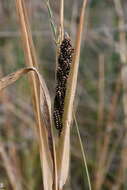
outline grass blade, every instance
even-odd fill
[[[2,90],[15,82],[25,74],[32,70],[32,68],[26,68],[24,69],[25,68],[21,69],[8,75],[7,76],[2,78],[1,80],[0,78],[0,90]]]
[[[76,117],[73,111],[74,120],[76,125],[76,128],[79,140],[81,150],[82,154],[85,167],[86,171],[87,178],[88,182],[89,190],[93,190],[92,189],[90,178],[88,169],[86,156],[85,153],[83,146],[83,145],[80,134],[78,125]]]
[[[87,0],[83,0],[83,5],[81,10],[80,21],[78,27],[76,38],[75,51],[71,68],[68,81],[67,84],[67,90],[65,100],[64,112],[63,119],[63,131],[60,137],[59,142],[59,147],[60,147],[58,151],[59,156],[58,163],[58,176],[59,182],[58,187],[59,185],[59,190],[61,190],[66,182],[66,180],[68,176],[69,167],[70,143],[70,127],[72,119],[72,114],[74,98],[76,89],[77,81],[78,70],[79,62],[80,51],[81,39],[83,29],[84,17],[85,12],[87,3]]]
[[[49,136],[51,139],[51,132],[48,127],[50,123],[51,126],[51,103],[50,98],[46,85],[41,76],[36,69],[37,68],[31,67],[28,68],[24,68],[17,71],[6,76],[1,79],[0,80],[0,90],[2,90],[15,82],[30,71],[34,71],[36,76],[40,93],[40,99],[39,110],[41,110],[40,115],[41,113],[42,121],[42,122],[45,127],[40,129],[42,131],[38,131],[40,136],[39,141],[40,150],[43,151],[41,155],[42,156],[43,156],[43,169],[45,173],[44,175],[47,177],[48,177],[46,181],[45,179],[44,185],[46,185],[46,188],[44,188],[48,190],[52,189],[53,181],[53,177],[54,173],[53,168],[52,161],[54,158],[52,147],[52,141],[48,141]],[[40,135],[40,133],[43,134],[45,135]],[[43,128],[43,132],[42,130]],[[50,142],[50,146],[49,144]],[[55,190],[55,187],[54,188]]]
[[[60,42],[62,42],[64,35],[64,0],[60,0],[60,24],[59,28],[60,34]]]
[[[55,150],[52,131],[51,122],[47,122],[49,123],[47,125],[46,119],[50,120],[50,116],[48,116],[45,120],[43,116],[42,118],[41,110],[44,105],[42,107],[40,104],[44,103],[44,101],[39,95],[45,93],[41,90],[40,92],[38,86],[38,82],[34,73],[31,73],[30,82],[32,86],[32,90],[34,106],[35,114],[37,125],[37,129],[39,137],[40,154],[43,176],[44,189],[47,190],[51,190],[52,188],[52,184],[54,185],[54,189],[57,189],[56,185],[57,183],[56,165],[55,156]],[[18,12],[21,29],[21,32],[23,43],[24,52],[26,60],[26,64],[31,67],[35,67],[38,68],[38,65],[35,50],[33,43],[32,36],[30,29],[29,22],[27,14],[27,11],[24,2],[24,0],[15,0],[16,2],[17,12]],[[47,109],[47,113],[51,112],[50,107],[48,111]]]

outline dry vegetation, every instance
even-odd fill
[[[0,66],[0,189],[29,190],[41,189],[48,190],[69,190],[73,189],[114,190],[127,190],[127,146],[127,129],[127,76],[126,67],[127,59],[126,12],[127,4],[126,0],[97,1],[77,0],[66,1],[62,0],[53,2],[48,0],[42,1],[26,0],[0,0]],[[53,102],[55,94],[56,69],[58,65],[59,47],[67,30],[72,40],[75,50],[68,81],[64,107],[63,122],[63,130],[59,137],[55,129],[52,117],[53,109]],[[77,76],[79,77],[77,86]]]

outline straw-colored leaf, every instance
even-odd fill
[[[68,175],[69,168],[70,146],[70,127],[72,119],[72,115],[73,105],[75,94],[77,82],[78,69],[79,65],[80,48],[81,44],[81,38],[83,29],[84,17],[85,9],[86,11],[87,0],[84,0],[83,3],[81,11],[80,20],[77,32],[75,48],[75,53],[73,57],[73,60],[70,72],[69,78],[67,84],[67,90],[65,100],[64,112],[63,119],[63,131],[60,137],[59,142],[59,147],[58,154],[59,152],[58,165],[58,175],[59,183],[58,181],[59,190],[63,190],[63,186],[66,182]]]
[[[7,76],[0,79],[0,90],[2,90],[12,84],[20,78],[25,74],[32,70],[31,68],[26,68],[24,69],[25,68],[21,69],[8,75]]]
[[[0,91],[9,86],[15,82],[19,79],[26,74],[31,71],[34,71],[37,77],[39,85],[41,103],[40,105],[42,114],[44,114],[43,117],[46,116],[46,119],[48,116],[48,118],[45,122],[45,124],[47,127],[50,123],[51,126],[51,102],[48,90],[46,85],[44,81],[41,76],[36,69],[37,68],[31,67],[27,67],[29,68],[24,68],[10,74],[0,79]]]
[[[31,73],[30,79],[30,83],[32,88],[33,101],[34,109],[37,125],[37,129],[39,137],[39,141],[40,153],[43,176],[43,180],[44,188],[46,190],[51,190],[52,188],[52,184],[54,185],[53,189],[57,190],[57,179],[56,168],[55,153],[55,149],[53,139],[51,124],[51,118],[48,113],[48,112],[51,113],[51,111],[49,107],[51,107],[52,106],[48,105],[48,100],[46,105],[45,103],[44,105],[45,100],[41,97],[40,96],[41,93],[47,100],[50,99],[50,97],[45,96],[46,93],[41,89],[38,88],[38,82],[34,73]],[[23,42],[23,48],[25,56],[27,66],[34,67],[38,68],[38,66],[35,49],[34,46],[30,29],[29,22],[26,9],[24,0],[15,0],[16,4],[17,12],[18,12],[21,29],[21,34]],[[46,111],[44,116],[44,113],[42,116],[41,111],[42,109],[42,112],[45,106],[47,108],[47,113]],[[44,81],[44,79],[41,80]],[[46,87],[45,90],[47,89]],[[50,120],[50,125],[49,123]]]
[[[45,127],[43,130],[44,136],[40,136],[39,142],[41,152],[43,149],[43,161],[44,163],[43,168],[46,174],[45,174],[48,178],[48,180],[45,180],[46,186],[47,186],[46,189],[52,189],[53,180],[53,167],[52,163],[51,158],[53,152],[51,148],[50,151],[48,151],[50,147],[52,147],[50,140],[48,143],[48,138],[51,135],[49,130],[47,130],[49,125],[51,125],[51,103],[48,91],[45,83],[40,75],[37,70],[33,67],[30,67],[28,68],[21,69],[4,77],[1,79],[0,80],[0,90],[2,90],[15,82],[25,74],[31,71],[34,71],[36,75],[38,84],[38,86],[40,93],[40,99],[44,101],[41,101],[40,103],[40,107],[42,119],[43,124]],[[39,134],[42,133],[42,131],[40,131]],[[50,145],[49,147],[49,143],[50,141]],[[44,109],[41,109],[42,108]]]

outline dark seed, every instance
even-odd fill
[[[63,125],[62,123],[62,119],[64,110],[64,103],[66,91],[66,86],[70,70],[70,66],[72,62],[72,58],[74,50],[72,47],[71,41],[69,37],[67,36],[65,36],[64,39],[61,44],[60,49],[60,53],[58,59],[57,77],[56,93],[54,101],[54,110],[53,114],[55,127],[59,130],[59,134],[61,134]]]

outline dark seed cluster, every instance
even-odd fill
[[[57,77],[56,93],[54,101],[54,114],[53,112],[54,121],[56,129],[58,129],[60,134],[62,130],[62,120],[64,108],[64,102],[66,90],[66,85],[70,70],[70,66],[72,62],[72,57],[74,50],[72,47],[70,38],[66,35],[63,40],[60,47],[60,53],[58,59],[58,66],[56,75]]]

